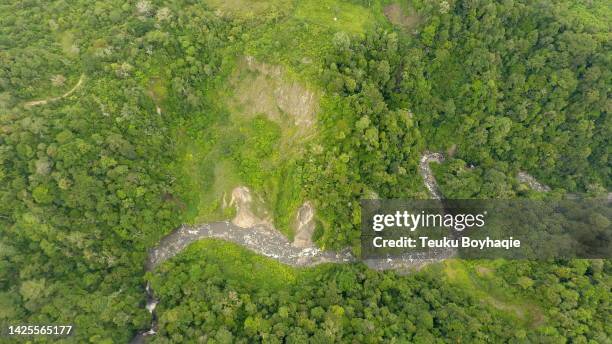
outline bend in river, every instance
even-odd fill
[[[353,255],[348,248],[339,252],[327,251],[320,250],[314,246],[302,248],[294,245],[280,232],[264,224],[260,224],[247,228],[240,227],[229,221],[223,221],[193,226],[183,225],[161,239],[158,245],[150,250],[145,266],[146,271],[151,272],[162,263],[178,254],[190,244],[198,240],[211,238],[224,240],[238,244],[264,256],[274,259],[284,264],[299,267],[313,266],[324,263],[352,263],[361,261],[371,268],[378,270],[397,270],[401,272],[406,272],[430,263],[450,258],[454,255],[454,250],[446,249],[431,250],[427,252],[407,254],[401,257],[360,260]],[[419,170],[426,186],[433,199],[442,199],[442,195],[439,190],[431,169],[429,162],[441,162],[445,159],[442,154],[426,152],[420,160]],[[151,328],[138,334],[130,343],[143,343],[146,337],[153,335],[157,332],[157,318],[155,309],[158,302],[149,283],[146,284],[147,303],[146,307],[153,317]]]
[[[161,240],[157,246],[150,250],[146,265],[146,271],[153,271],[157,266],[179,253],[190,244],[198,240],[209,238],[219,239],[235,243],[267,257],[277,260],[281,263],[297,267],[312,266],[323,263],[350,263],[359,260],[347,249],[337,252],[320,250],[314,246],[302,248],[295,246],[280,232],[265,225],[257,225],[247,228],[240,227],[229,221],[224,221],[192,226],[184,225],[176,229]],[[449,257],[448,252],[431,252],[420,254],[413,254],[391,260],[392,259],[364,260],[366,264],[379,270],[412,267],[418,262],[444,259]],[[442,197],[429,165],[430,162],[442,162],[444,159],[441,153],[426,153],[421,159],[419,168],[426,187],[434,199],[441,199]]]

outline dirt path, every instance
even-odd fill
[[[40,105],[44,105],[50,102],[53,102],[64,98],[69,96],[77,90],[82,84],[86,75],[82,74],[81,75],[78,81],[74,87],[62,95],[61,96],[49,98],[41,100],[30,101],[25,103],[24,106],[27,107],[31,107]]]

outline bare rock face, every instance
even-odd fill
[[[252,56],[247,56],[243,59],[246,63],[249,70],[255,72],[255,71],[267,76],[274,77],[274,78],[282,76],[282,69],[280,66],[267,64],[265,63],[259,62]]]
[[[293,117],[295,125],[309,127],[313,124],[314,118],[314,112],[316,111],[317,101],[314,93],[304,88],[303,86],[296,82],[289,83],[285,82],[274,90],[275,96],[278,107],[284,112],[289,114]]]
[[[312,236],[314,232],[315,228],[314,215],[314,209],[311,203],[307,201],[300,207],[297,213],[296,220],[296,233],[292,246],[299,248],[304,248],[313,247]]]
[[[425,154],[421,157],[419,166],[419,170],[422,177],[424,181],[425,186],[433,199],[442,199],[443,197],[441,193],[438,188],[438,185],[431,169],[429,163],[433,162],[440,163],[444,161],[444,156],[439,153],[425,152]]]
[[[264,222],[264,221],[260,219],[252,212],[251,207],[252,199],[250,191],[246,186],[240,186],[233,189],[231,198],[230,205],[235,205],[237,211],[236,215],[232,221],[233,224],[239,227],[244,228],[249,228],[255,226]]]
[[[551,190],[549,186],[540,183],[532,176],[525,172],[521,171],[520,171],[517,176],[518,181],[521,183],[527,184],[530,188],[536,191],[541,192],[548,192]]]
[[[264,113],[270,120],[278,122],[288,121],[292,125],[305,129],[312,127],[315,121],[315,115],[319,107],[317,94],[301,83],[288,77],[283,67],[258,61],[252,56],[246,56],[241,61],[238,71],[239,76],[241,71],[248,71],[248,74],[234,78],[232,82],[235,91],[233,103],[246,115],[251,116]]]

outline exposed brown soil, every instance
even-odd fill
[[[252,199],[250,190],[244,186],[239,186],[232,191],[231,200],[229,206],[234,205],[236,208],[236,215],[232,221],[233,224],[241,228],[249,228],[257,226],[264,226],[271,227],[270,222],[266,219],[262,219],[255,215],[252,209],[253,200]]]
[[[517,178],[520,183],[522,183],[526,184],[532,189],[539,192],[548,192],[551,190],[549,186],[542,184],[539,182],[532,176],[525,172],[520,172],[518,173]]]
[[[476,269],[477,274],[480,276],[489,276],[493,273],[492,269],[487,267],[481,266],[477,266]]]
[[[414,14],[406,15],[404,11],[399,4],[395,3],[387,6],[384,9],[384,13],[388,20],[395,25],[400,27],[404,29],[409,29],[414,27],[420,22],[420,18],[413,10]]]
[[[310,90],[297,81],[289,79],[281,66],[268,64],[257,61],[254,57],[248,56],[242,59],[231,82],[234,91],[234,95],[229,105],[236,112],[248,116],[264,114],[271,120],[281,124],[294,125],[303,129],[310,128],[314,123],[316,111],[318,110],[318,97],[314,91]]]
[[[293,246],[300,248],[313,247],[312,236],[314,232],[315,228],[314,215],[314,208],[310,202],[305,202],[299,209],[297,213],[296,220],[296,232],[293,243]]]

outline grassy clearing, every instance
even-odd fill
[[[233,215],[231,209],[223,206],[229,202],[232,189],[240,185],[246,185],[250,187],[256,192],[262,190],[263,180],[274,177],[274,171],[271,167],[276,165],[275,157],[271,153],[278,141],[278,130],[273,123],[260,117],[224,125],[216,125],[206,130],[202,130],[200,138],[184,135],[177,144],[180,148],[179,173],[187,184],[188,205],[185,221],[197,223],[228,219]]]
[[[76,46],[76,42],[74,33],[70,31],[65,31],[57,35],[63,52],[66,55],[72,58],[78,57],[79,51],[78,47]]]
[[[443,270],[446,276],[447,281],[452,284],[470,291],[481,301],[486,303],[527,327],[537,327],[542,325],[545,321],[543,312],[535,302],[531,302],[523,297],[519,297],[512,292],[515,288],[505,285],[495,274],[495,269],[497,265],[502,264],[502,261],[484,261],[447,260],[443,262]]]
[[[287,71],[293,77],[303,78],[310,84],[318,84],[324,56],[332,49],[332,39],[335,33],[342,31],[352,34],[360,35],[373,28],[377,25],[387,26],[388,22],[384,15],[382,2],[374,1],[367,7],[347,1],[333,0],[320,1],[308,0],[297,2],[291,14],[282,20],[271,25],[262,26],[249,35],[246,45],[245,53],[256,57],[260,60],[269,63],[279,64],[288,67]]]
[[[331,41],[333,35],[329,29],[292,18],[282,23],[263,27],[252,34],[257,39],[246,42],[245,55],[252,55],[259,60],[272,64],[276,64],[287,67],[285,71],[289,77],[302,79],[310,84],[316,84],[321,71],[322,57],[332,48]]]
[[[375,17],[371,11],[365,7],[342,1],[335,1],[331,0],[325,1],[308,0],[299,2],[294,14],[295,18],[336,31],[346,31],[354,33],[362,33],[374,26],[375,21]]]
[[[229,203],[232,189],[236,186],[240,184],[240,179],[236,172],[236,168],[232,161],[215,159],[217,154],[213,153],[198,161],[194,160],[187,161],[184,165],[187,169],[189,176],[189,180],[193,182],[193,186],[192,190],[193,200],[189,209],[190,217],[190,222],[197,223],[203,223],[221,220],[225,220],[233,216],[233,210],[230,208],[224,208],[224,201]],[[200,147],[192,146],[193,152],[198,155]],[[192,155],[191,151],[188,155]]]
[[[324,0],[320,1],[314,0],[293,1],[289,0],[257,0],[253,1],[239,0],[205,0],[206,5],[215,10],[220,15],[246,20],[261,19],[276,19],[289,16],[296,19],[337,31],[345,31],[355,33],[362,33],[373,26],[377,18],[374,9],[379,10],[378,1],[373,1],[370,8],[346,1],[338,0]]]
[[[259,290],[264,289],[273,291],[278,290],[282,290],[288,284],[294,283],[303,271],[295,269],[249,251],[237,245],[218,240],[204,240],[195,243],[188,247],[179,257],[188,259],[194,257],[199,258],[194,263],[201,261],[208,262],[207,266],[214,266],[220,269],[218,275],[229,281],[240,284],[238,287],[245,288],[252,290]]]
[[[217,10],[223,15],[229,15],[230,17],[244,19],[255,19],[262,16],[272,18],[280,16],[287,13],[292,8],[292,0],[205,0],[204,2],[211,8]]]

